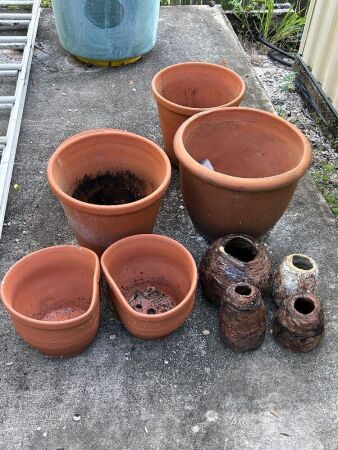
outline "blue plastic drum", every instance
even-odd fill
[[[160,0],[52,0],[57,31],[60,43],[64,49],[81,60],[98,65],[119,65],[131,63],[152,49],[156,42],[160,5]]]

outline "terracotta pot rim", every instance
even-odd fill
[[[128,310],[130,315],[136,319],[145,321],[146,322],[152,322],[164,320],[176,315],[190,300],[194,293],[197,287],[198,277],[198,273],[195,261],[193,257],[187,249],[180,243],[166,236],[155,234],[141,234],[139,235],[135,235],[124,238],[114,243],[105,250],[101,257],[101,266],[105,276],[119,293],[125,304]],[[149,315],[137,312],[131,307],[125,299],[120,289],[117,285],[107,269],[105,261],[109,253],[117,247],[123,246],[127,242],[137,241],[138,240],[160,241],[165,242],[169,245],[175,246],[179,251],[184,253],[190,261],[193,272],[193,276],[190,288],[188,292],[182,301],[172,309],[166,312],[153,315]]]
[[[181,125],[176,134],[174,140],[174,150],[179,163],[199,178],[218,187],[226,188],[230,190],[245,191],[267,191],[276,190],[294,183],[298,181],[304,174],[310,165],[312,157],[312,152],[310,143],[303,133],[296,127],[276,114],[258,109],[243,107],[230,107],[226,108],[215,108],[197,114],[187,120]],[[298,164],[292,169],[274,176],[257,178],[249,178],[237,177],[210,170],[200,164],[189,154],[184,145],[183,140],[183,134],[188,126],[202,117],[210,115],[226,115],[231,119],[234,113],[244,115],[242,117],[255,115],[260,116],[267,116],[291,129],[300,139],[303,145],[303,154]]]
[[[185,62],[172,65],[166,67],[161,70],[153,77],[151,86],[153,95],[157,101],[169,110],[186,116],[190,116],[203,111],[208,110],[227,107],[237,105],[241,102],[243,98],[245,93],[246,87],[245,83],[241,76],[234,71],[224,66],[218,64],[202,62],[194,61],[196,62]],[[196,66],[205,67],[205,66],[217,68],[219,70],[224,70],[227,74],[232,76],[238,80],[241,85],[241,89],[238,95],[234,99],[227,103],[215,107],[205,108],[199,108],[189,107],[177,104],[167,99],[159,93],[156,87],[156,84],[160,76],[167,71],[183,66],[190,67]]]
[[[93,313],[97,302],[98,296],[100,272],[100,264],[99,259],[95,252],[87,248],[74,245],[61,245],[59,246],[53,246],[44,248],[30,253],[19,260],[13,265],[9,269],[3,279],[0,288],[1,300],[8,311],[17,319],[29,326],[40,329],[66,329],[78,326],[78,325],[87,321]],[[34,256],[48,253],[59,252],[60,250],[64,251],[65,250],[71,252],[83,252],[89,254],[95,258],[95,270],[93,276],[93,285],[90,307],[82,314],[74,318],[61,321],[45,321],[31,318],[20,313],[9,304],[6,299],[3,292],[7,277],[11,271],[15,269],[24,261],[29,259]]]
[[[89,214],[98,215],[120,215],[135,212],[153,203],[163,195],[169,185],[171,178],[171,167],[170,160],[162,149],[154,142],[144,137],[125,130],[104,128],[102,129],[91,129],[71,136],[61,143],[49,159],[47,171],[47,175],[50,186],[55,195],[66,204],[78,210]],[[166,167],[165,170],[165,175],[161,183],[153,192],[139,200],[133,202],[120,205],[100,205],[92,204],[80,201],[65,193],[57,184],[54,178],[52,169],[59,154],[63,152],[65,148],[77,141],[84,139],[93,134],[100,135],[107,134],[113,136],[122,136],[146,143],[161,155]]]

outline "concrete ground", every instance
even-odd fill
[[[63,449],[299,449],[304,450],[337,449],[337,279],[338,267],[336,222],[309,177],[301,182],[288,211],[265,239],[275,265],[290,252],[303,252],[316,258],[320,267],[321,281],[319,293],[326,311],[326,335],[323,345],[310,354],[293,354],[279,347],[269,332],[261,349],[248,354],[235,354],[221,344],[218,335],[217,308],[210,305],[198,293],[196,306],[190,318],[182,328],[165,340],[145,342],[132,337],[113,315],[106,297],[102,299],[102,323],[96,340],[81,356],[67,360],[48,359],[26,345],[16,334],[5,311],[1,308],[0,384],[0,448]],[[150,80],[158,70],[172,63],[190,60],[203,60],[229,65],[247,79],[248,91],[245,104],[268,110],[272,107],[232,30],[217,8],[201,7],[162,8],[158,43],[154,50],[137,64],[115,70],[89,69],[74,65],[59,46],[51,11],[43,11],[37,42],[43,46],[43,51],[37,51],[33,65],[13,178],[22,187],[17,191],[11,190],[3,238],[0,244],[1,260],[0,279],[14,262],[26,254],[39,248],[74,241],[60,206],[49,190],[46,179],[46,162],[61,141],[79,131],[97,127],[111,127],[127,129],[162,143],[155,104],[150,93]],[[177,239],[190,250],[198,262],[207,247],[206,242],[196,234],[184,208],[175,171],[172,184],[161,210],[156,231]],[[269,330],[274,306],[268,301]],[[73,420],[77,413],[81,420]]]

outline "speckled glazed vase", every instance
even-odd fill
[[[228,235],[215,241],[206,252],[201,261],[199,269],[203,293],[206,299],[212,303],[216,304],[220,304],[228,287],[233,283],[244,282],[257,286],[263,293],[267,288],[271,272],[271,262],[268,254],[263,245],[244,235]]]
[[[178,166],[178,161],[174,153],[173,144],[175,133],[183,122],[195,114],[214,107],[238,106],[241,102],[244,96],[245,90],[245,84],[242,78],[235,72],[225,67],[220,65],[201,62],[189,62],[173,65],[163,69],[154,76],[152,83],[152,91],[157,103],[158,111],[163,138],[164,148],[173,164]]]
[[[150,140],[126,131],[109,129],[98,129],[78,134],[68,139],[59,146],[50,159],[48,166],[48,181],[53,192],[60,202],[67,217],[69,223],[79,244],[91,249],[100,255],[110,244],[126,236],[152,232],[157,217],[161,202],[170,182],[171,174],[171,168],[169,160],[163,150]],[[108,171],[115,172],[126,171],[140,178],[145,184],[143,198],[130,203],[110,205],[92,204],[74,198],[73,194],[78,182],[86,176],[96,176]]]
[[[1,285],[1,298],[11,317],[14,326],[18,334],[30,345],[48,356],[68,357],[82,352],[94,339],[98,329],[100,313],[100,293],[99,288],[100,268],[99,259],[95,253],[85,248],[73,246],[58,246],[43,249],[28,255],[20,260],[12,266],[5,276]]]
[[[232,233],[242,233],[255,237],[260,237],[273,227],[285,211],[292,197],[298,182],[310,165],[312,154],[310,144],[304,135],[293,125],[274,114],[263,111],[241,107],[216,109],[200,113],[187,120],[178,130],[174,142],[175,153],[179,161],[183,198],[192,221],[199,232],[210,240]],[[209,159],[214,171],[200,164],[205,159]]]
[[[306,293],[311,293],[315,294],[316,292],[318,280],[318,267],[314,259],[306,255],[300,254],[292,254],[287,256],[286,256],[276,272],[274,277],[273,288],[273,296],[275,303],[279,306],[281,306],[284,300],[289,297],[299,294]]]
[[[223,342],[233,350],[237,352],[243,352],[257,349],[263,344],[266,331],[265,306],[259,290],[255,286],[245,283],[237,283],[229,286],[223,297],[219,313],[220,336]]]
[[[137,337],[145,339],[155,339],[169,335],[185,322],[193,307],[197,282],[197,269],[193,257],[181,244],[167,237],[158,235],[137,235],[120,240],[109,247],[102,256],[101,263],[109,288],[113,304],[121,320],[130,333]],[[174,307],[166,312],[158,313],[152,308],[148,311],[142,311],[142,305],[136,305],[136,310],[131,307],[131,299],[135,298],[138,292],[149,291],[149,288],[161,291],[163,295],[170,296],[174,302]]]
[[[282,346],[295,352],[309,352],[316,348],[320,343],[324,335],[324,312],[319,299],[312,294],[301,294],[285,299],[282,307],[277,310],[274,316],[273,327],[273,335]]]

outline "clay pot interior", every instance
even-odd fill
[[[151,306],[146,311],[141,303],[133,302],[134,308],[129,303],[135,295],[144,293],[150,288],[154,288],[159,291],[166,299],[171,298],[173,308],[168,309],[173,311],[187,296],[191,289],[191,280],[194,274],[192,272],[187,274],[187,265],[191,264],[190,260],[187,255],[182,254],[178,259],[177,254],[177,248],[171,245],[166,241],[157,241],[155,248],[151,240],[147,239],[142,239],[142,234],[139,239],[134,239],[128,242],[124,239],[126,245],[115,246],[114,251],[107,250],[102,257],[102,261],[104,272],[113,282],[120,294],[119,296],[132,312],[139,315],[148,315],[150,319],[166,313],[159,312],[160,307]]]
[[[292,263],[294,267],[301,270],[308,271],[313,269],[313,264],[310,259],[310,258],[304,255],[301,255],[296,254],[292,255]]]
[[[184,148],[195,161],[209,160],[215,172],[234,177],[247,178],[262,178],[275,176],[292,170],[300,163],[303,157],[304,142],[296,129],[292,129],[287,122],[279,120],[277,116],[265,114],[256,115],[259,111],[241,108],[237,112],[234,108],[213,111],[207,115],[196,116],[186,127],[183,132],[182,137]]]
[[[153,89],[155,94],[176,105],[191,108],[202,109],[228,105],[239,104],[244,94],[245,88],[245,84],[239,75],[227,68],[213,64],[193,62],[179,64],[167,67],[158,73],[154,79],[153,84]]]
[[[167,177],[168,169],[165,159],[155,151],[151,152],[145,150],[150,144],[145,140],[138,139],[133,142],[132,135],[118,131],[115,135],[106,131],[79,134],[80,145],[78,140],[74,141],[74,145],[68,142],[67,151],[57,152],[53,164],[49,164],[49,177],[57,189],[81,202],[90,203],[97,205],[118,205],[134,202],[148,196],[161,186]],[[82,181],[82,190],[79,186]]]
[[[315,308],[315,305],[313,301],[310,297],[304,296],[296,296],[293,303],[293,307],[299,314],[306,315],[307,315],[313,312]]]
[[[225,252],[234,258],[240,261],[245,263],[253,261],[256,257],[258,252],[257,249],[250,240],[244,237],[236,236],[231,239],[227,241],[223,248]]]
[[[50,322],[63,322],[80,317],[88,312],[92,304],[94,296],[94,291],[99,271],[96,256],[91,251],[70,246],[64,246],[46,249],[31,254],[21,260],[10,269],[5,278],[2,287],[2,297],[5,305],[11,313],[37,321]]]

